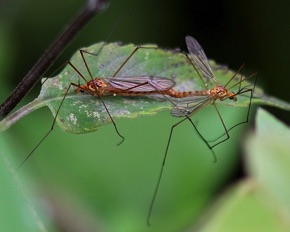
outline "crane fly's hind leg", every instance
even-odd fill
[[[168,140],[165,152],[162,162],[161,167],[155,189],[151,200],[147,217],[147,225],[149,226],[151,225],[150,221],[154,205],[156,199],[160,184],[162,177],[165,164],[169,148],[169,147],[175,127],[182,123],[182,122],[186,120],[186,118],[184,118],[184,119],[173,125],[171,128]]]

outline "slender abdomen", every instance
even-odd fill
[[[164,92],[165,95],[168,95],[174,98],[182,98],[192,96],[206,96],[208,95],[208,91],[207,90],[203,91],[182,91],[184,92],[175,91],[174,89],[170,89]]]

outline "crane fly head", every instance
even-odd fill
[[[89,92],[89,90],[87,86],[85,85],[79,85],[77,89],[74,90],[74,94],[75,92],[76,94],[80,92],[81,93]]]
[[[227,94],[228,99],[235,101],[237,101],[237,98],[235,93],[233,92],[228,92],[228,96]]]

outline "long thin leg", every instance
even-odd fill
[[[190,122],[194,128],[195,130],[206,145],[208,148],[212,153],[214,159],[213,162],[215,163],[217,162],[217,158],[215,153],[213,149],[214,146],[210,146],[210,144],[208,142],[200,132],[197,128],[196,125],[195,125],[190,117],[186,116],[186,117]]]
[[[147,225],[149,226],[151,225],[150,220],[152,212],[157,195],[162,177],[165,164],[166,161],[169,148],[173,133],[173,132],[176,127],[177,126],[182,123],[186,120],[190,120],[189,121],[192,125],[200,137],[207,146],[211,151],[213,155],[214,159],[213,163],[217,162],[217,160],[213,147],[211,147],[204,137],[197,128],[195,124],[193,122],[190,117],[186,116],[186,117],[172,126],[170,132],[166,148],[161,167],[157,181],[156,187],[155,187],[152,199],[150,203],[147,219]]]
[[[174,128],[180,124],[187,119],[185,117],[184,119],[173,125],[171,128],[168,140],[165,152],[162,162],[161,166],[161,170],[160,170],[156,186],[154,192],[149,208],[147,219],[147,225],[150,226],[151,226],[150,220],[153,208],[156,198],[159,188],[161,180],[163,173],[164,166],[166,161],[168,151],[172,136]]]
[[[33,154],[35,151],[43,142],[53,130],[56,122],[57,116],[59,113],[61,107],[69,91],[72,86],[77,86],[76,84],[72,83],[71,82],[65,93],[63,98],[62,99],[55,116],[53,120],[52,124],[49,130],[40,141],[34,148],[26,157],[21,163],[15,170],[16,173],[24,164]]]
[[[117,70],[114,74],[113,77],[116,77],[118,74],[123,68],[132,57],[139,49],[156,49],[159,47],[148,47],[136,46],[136,47],[133,51],[127,58],[123,63]]]
[[[221,141],[220,141],[215,144],[210,147],[213,148],[229,139],[230,138],[229,131],[228,131],[226,126],[218,109],[215,103],[215,101],[212,103],[219,117],[223,127],[225,131],[226,138]]]
[[[136,52],[140,49],[158,49],[158,47],[148,47],[136,46],[135,48],[130,54],[124,61],[121,65],[115,72],[112,76],[112,77],[116,77],[121,70],[125,67],[128,62]],[[89,55],[95,56],[99,55],[100,51],[97,52],[99,53],[94,53],[83,50],[80,50],[81,53],[84,58],[83,54],[85,53]],[[87,63],[86,65],[87,69],[90,75],[92,76],[92,75],[89,70]],[[103,49],[103,46],[102,47]]]

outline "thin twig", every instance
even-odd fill
[[[35,85],[39,81],[41,77],[49,68],[54,62],[66,47],[76,36],[81,29],[91,20],[93,16],[103,10],[107,5],[107,0],[87,0],[86,6],[81,10],[75,18],[69,25],[65,27],[63,31],[56,39],[52,44],[44,53],[36,63],[10,95],[6,100],[0,107],[0,118],[3,118],[8,115],[25,96]]]

